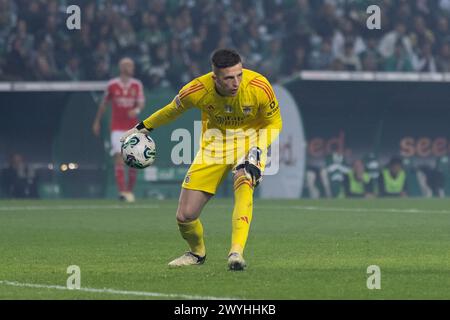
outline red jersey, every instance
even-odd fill
[[[112,113],[111,130],[127,130],[136,125],[139,121],[136,116],[131,117],[128,115],[129,111],[137,107],[137,103],[145,100],[142,83],[137,79],[131,77],[127,83],[125,83],[118,77],[109,81],[105,93],[104,98],[106,102],[110,101],[112,104]]]

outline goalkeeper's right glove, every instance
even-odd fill
[[[126,138],[132,134],[140,132],[141,133],[147,134],[151,132],[154,129],[150,128],[146,128],[143,122],[140,122],[140,123],[131,129],[125,132],[123,136],[121,137],[120,142],[123,143],[126,139]]]

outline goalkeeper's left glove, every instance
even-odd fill
[[[262,152],[261,148],[256,147],[252,147],[249,151],[245,159],[244,163],[237,166],[236,170],[244,169],[245,174],[250,178],[251,178],[253,186],[256,187],[259,185],[262,180],[261,163],[260,163]]]
[[[132,134],[140,132],[141,133],[147,134],[151,132],[154,129],[150,128],[146,128],[143,122],[140,122],[140,123],[131,129],[125,132],[121,138],[120,141],[122,144],[126,139],[126,138]]]

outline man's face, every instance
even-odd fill
[[[134,62],[130,59],[122,59],[119,65],[120,70],[120,74],[124,76],[131,77],[133,76],[134,72]]]
[[[395,164],[391,166],[391,174],[395,176],[397,176],[400,172],[402,170],[402,166],[399,164]]]
[[[364,165],[362,161],[358,160],[353,163],[353,168],[354,172],[358,175],[362,175],[363,174],[365,170],[364,169]]]
[[[396,26],[396,30],[398,34],[403,35],[406,33],[406,28],[403,24],[399,24]]]
[[[240,84],[241,84],[242,80],[243,73],[242,68],[242,64],[240,63],[231,67],[220,69],[214,68],[214,73],[213,78],[215,82],[216,86],[220,93],[229,96],[236,96],[238,92]]]
[[[19,154],[14,154],[11,159],[11,164],[13,168],[17,168],[21,166],[23,163],[23,159],[21,155]]]

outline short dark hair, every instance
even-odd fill
[[[392,157],[389,163],[389,166],[393,166],[398,165],[402,166],[403,164],[403,159],[399,156],[396,156]]]
[[[234,50],[230,49],[219,49],[214,51],[211,57],[211,62],[214,67],[220,69],[231,67],[236,65],[242,62],[240,55]]]

